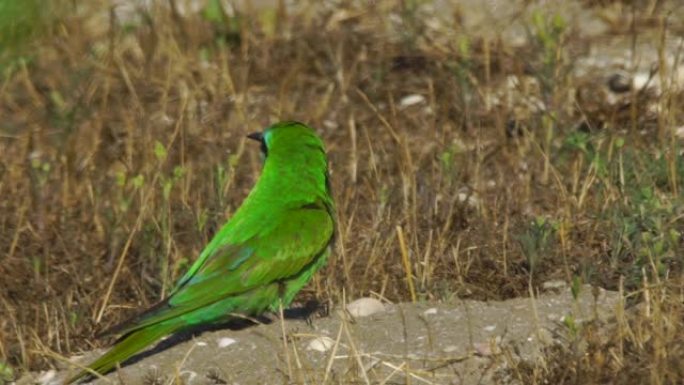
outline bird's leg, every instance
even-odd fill
[[[260,323],[265,324],[270,324],[279,321],[279,314],[269,311],[268,311],[259,315],[258,319]]]
[[[328,302],[321,302],[316,299],[310,299],[305,303],[303,307],[303,311],[307,325],[313,328],[313,322],[315,318],[321,318],[329,316],[329,306]]]

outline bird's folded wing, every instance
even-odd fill
[[[177,288],[173,294],[161,303],[117,328],[117,332],[128,333],[140,328],[172,318],[211,304],[229,296],[245,292],[260,286],[287,279],[298,274],[324,250],[333,237],[334,225],[332,216],[325,206],[309,204],[290,209],[282,213],[267,233],[260,233],[241,244],[221,244],[196,270],[195,274],[187,278],[183,284]]]

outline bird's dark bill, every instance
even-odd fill
[[[248,138],[255,140],[260,142],[263,141],[263,134],[260,132],[255,132],[247,135]]]
[[[247,137],[256,141],[260,142],[261,146],[260,147],[261,152],[264,158],[268,155],[268,151],[264,138],[263,134],[260,132],[253,132],[255,133],[248,134]]]

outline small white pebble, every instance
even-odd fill
[[[203,347],[208,345],[207,343],[202,341],[198,341],[197,343],[196,341],[196,346],[201,346]]]
[[[352,302],[347,305],[347,311],[354,317],[362,317],[369,316],[373,314],[380,313],[385,311],[385,306],[378,300],[374,298],[364,297],[366,298],[360,298]]]
[[[565,281],[561,280],[550,280],[552,281],[547,281],[542,284],[542,288],[545,290],[558,290],[563,289],[567,287],[567,283]]]
[[[224,338],[221,338],[217,341],[219,349],[220,348],[224,348],[236,343],[237,342],[235,339],[227,337],[222,337]]]
[[[154,122],[155,123],[164,126],[170,126],[174,123],[174,119],[173,119],[163,112],[153,114],[151,118]]]
[[[492,355],[490,344],[485,342],[478,342],[473,344],[474,350],[475,348],[475,353],[481,356],[488,356]]]
[[[650,73],[645,72],[641,72],[636,74],[635,73],[634,79],[633,77],[632,83],[635,89],[639,90],[641,89],[647,85],[653,86],[654,82]]]
[[[437,308],[430,308],[426,310],[423,313],[424,316],[434,315],[438,313],[438,312]]]
[[[323,337],[318,337],[313,339],[309,342],[307,346],[307,350],[312,350],[320,352],[325,352],[331,349],[335,344],[335,340],[326,336],[321,336]]]
[[[459,192],[457,195],[459,202],[464,203],[464,202],[468,204],[468,205],[472,207],[476,207],[479,203],[479,199],[473,194],[471,194],[463,192]]]
[[[684,126],[681,126],[675,129],[675,135],[680,139],[684,139]]]
[[[484,357],[489,356],[500,353],[501,349],[499,347],[500,340],[498,337],[494,341],[480,342],[474,343],[473,346],[475,350],[476,354]]]
[[[43,372],[37,380],[36,382],[42,385],[52,384],[54,379],[56,375],[56,371],[54,370],[50,370]]]
[[[484,330],[490,332],[495,330],[496,329],[496,325],[488,325],[490,326],[486,326],[485,325]]]
[[[402,98],[399,103],[400,107],[407,107],[425,102],[425,97],[421,95],[417,94],[411,94],[413,95],[409,95]]]
[[[323,122],[323,126],[329,129],[337,129],[339,126],[337,122],[333,120],[324,120]]]

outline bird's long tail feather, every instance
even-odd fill
[[[174,323],[158,323],[160,324],[151,325],[142,329],[134,331],[113,346],[110,350],[95,361],[88,365],[88,368],[100,374],[104,374],[116,367],[117,363],[122,363],[129,358],[140,351],[147,346],[160,338],[177,330],[178,326]],[[65,384],[70,384],[92,372],[83,370],[65,382]]]

